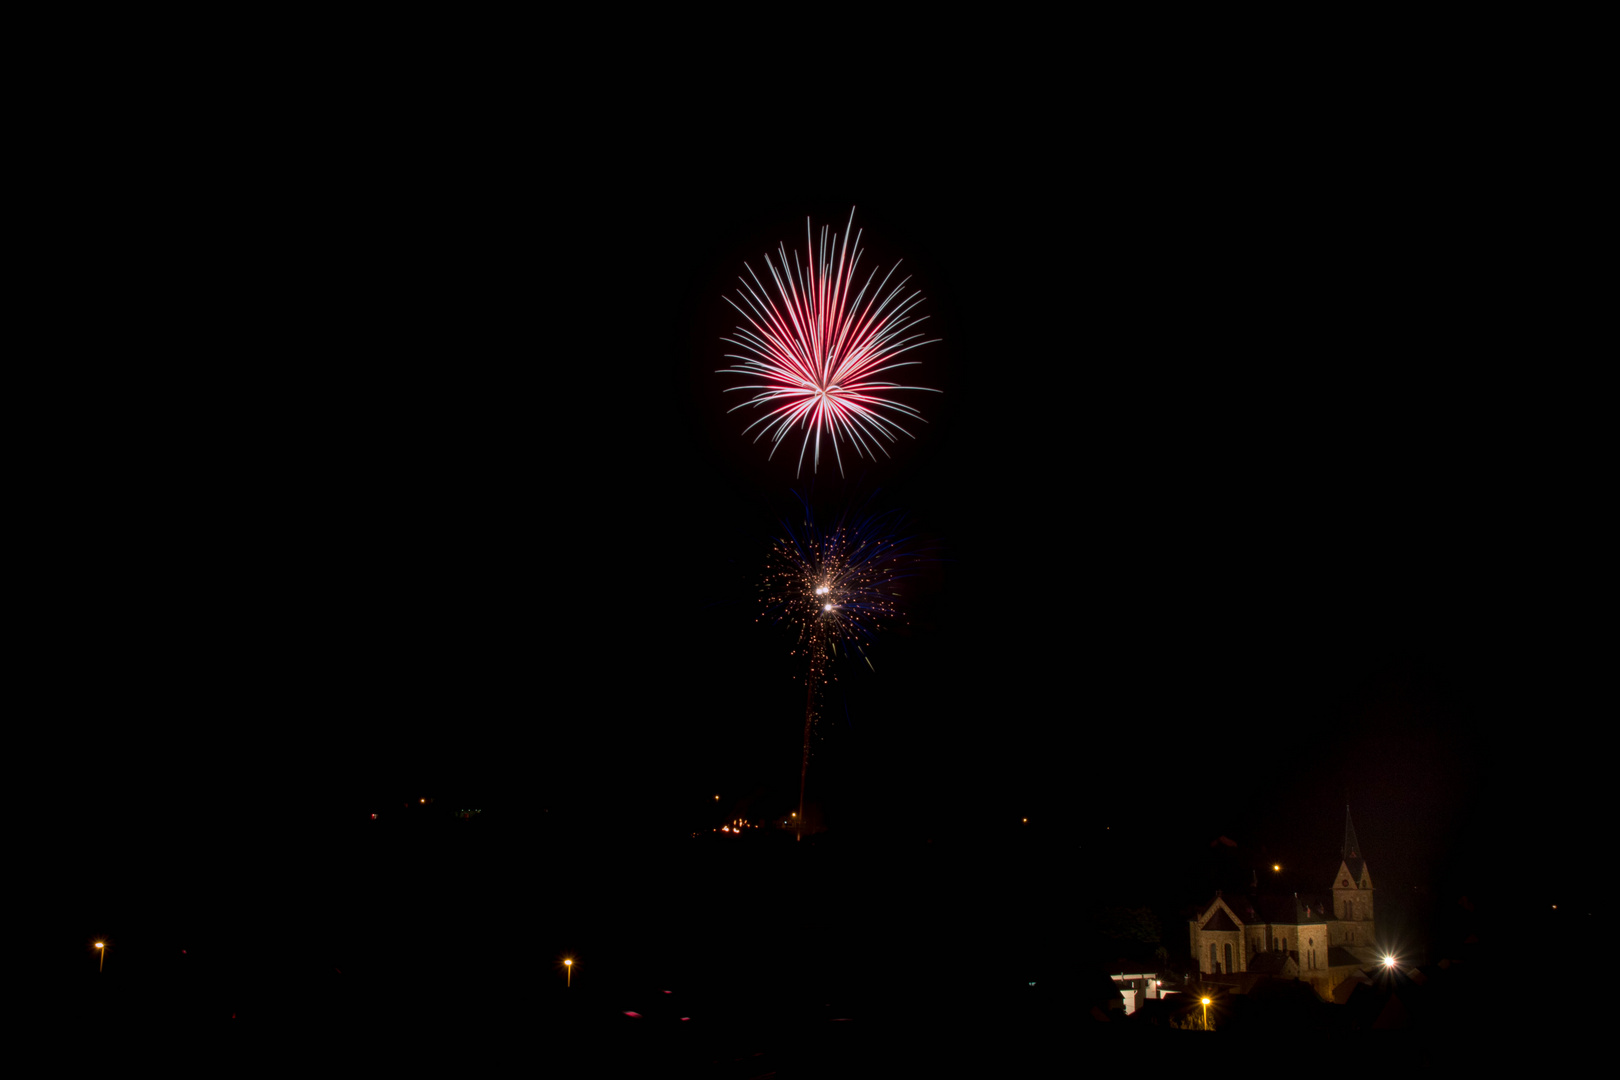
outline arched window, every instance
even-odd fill
[[[1233,971],[1233,962],[1232,947],[1229,943],[1224,946],[1225,964],[1225,970],[1229,973]]]
[[[1344,908],[1343,917],[1346,921],[1351,919],[1351,906],[1349,900],[1344,900]]]
[[[1218,972],[1218,960],[1217,945],[1214,943],[1210,943],[1210,963],[1211,973]]]

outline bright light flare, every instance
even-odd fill
[[[875,458],[884,438],[897,443],[896,433],[913,436],[885,413],[922,421],[922,415],[911,406],[889,399],[892,391],[939,391],[932,388],[901,385],[878,377],[918,361],[894,361],[908,351],[942,339],[921,340],[921,333],[908,333],[925,317],[913,318],[909,314],[922,299],[919,291],[903,296],[909,276],[885,294],[896,265],[869,296],[875,269],[851,301],[848,294],[861,256],[859,232],[850,244],[853,209],[842,240],[823,226],[817,251],[808,217],[804,266],[779,243],[780,267],[765,258],[779,298],[775,300],[749,265],[739,293],[744,306],[726,298],[747,323],[722,340],[744,351],[725,355],[739,364],[717,373],[744,375],[761,381],[730,388],[756,392],[755,396],[728,411],[757,405],[768,410],[743,431],[761,428],[755,440],[771,435],[772,455],[791,430],[804,429],[797,471],[814,437],[813,471],[818,467],[822,438],[825,434],[844,472],[839,442],[846,439],[857,455]]]

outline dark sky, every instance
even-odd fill
[[[137,192],[84,226],[103,257],[81,275],[97,301],[68,324],[84,345],[64,372],[45,533],[70,570],[40,641],[61,724],[83,724],[80,828],[126,835],[145,814],[178,846],[222,843],[218,814],[260,825],[425,791],[456,791],[558,827],[606,836],[679,835],[725,806],[774,815],[796,797],[800,711],[784,636],[755,622],[754,588],[778,519],[793,507],[794,459],[747,442],[717,374],[734,315],[721,296],[777,242],[803,247],[805,216],[841,231],[852,205],[872,266],[903,258],[938,343],[918,352],[925,424],[892,458],[816,475],[823,505],[874,492],[937,544],[942,561],[910,598],[913,626],[874,647],[876,668],[842,680],[809,773],[834,826],[941,832],[1000,828],[1027,815],[1081,843],[1102,828],[1138,834],[1143,852],[1182,851],[1220,836],[1308,858],[1336,849],[1346,800],[1374,865],[1411,882],[1442,873],[1477,882],[1504,852],[1548,866],[1549,889],[1579,882],[1565,860],[1585,840],[1599,766],[1581,738],[1609,712],[1596,695],[1594,431],[1560,402],[1591,393],[1563,371],[1581,279],[1526,217],[1491,213],[1495,190],[1446,155],[1232,148],[1205,156],[1101,156],[1078,170],[1025,158],[869,183],[856,171],[777,184],[756,171],[621,157],[574,177],[339,161],[323,179],[262,164],[243,182]]]

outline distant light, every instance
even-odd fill
[[[1385,966],[1391,968],[1395,967],[1397,963],[1397,959],[1393,956],[1386,956],[1384,959]]]
[[[1027,817],[1026,817],[1021,820],[1025,823],[1029,822],[1028,821]]]
[[[425,804],[425,798],[421,798],[419,801],[424,804]]]
[[[1211,999],[1208,997],[1202,997],[1201,1000],[1201,1004],[1206,1006],[1211,1003]]]
[[[796,817],[796,812],[791,812],[790,816],[795,817]]]
[[[104,943],[99,941],[95,943],[95,947],[99,949],[104,947]]]
[[[1280,864],[1274,864],[1273,867],[1274,872],[1280,871]]]
[[[564,962],[565,966],[571,966],[573,962],[572,959],[565,959]]]
[[[831,603],[824,605],[823,612],[829,612],[833,609]]]

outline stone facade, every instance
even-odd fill
[[[1234,911],[1224,903],[1218,891],[1210,907],[1190,924],[1193,954],[1198,959],[1201,971],[1210,974],[1242,972],[1247,969],[1244,924]]]

